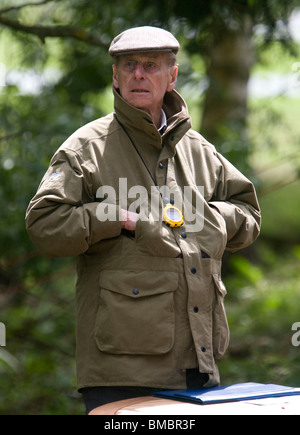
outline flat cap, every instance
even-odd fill
[[[179,51],[180,45],[176,38],[169,32],[160,28],[147,26],[128,29],[113,39],[109,49],[109,54],[112,56],[116,56],[135,52],[168,51],[176,53]]]

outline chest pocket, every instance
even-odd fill
[[[178,274],[173,272],[128,271],[120,270],[102,272],[100,278],[100,299],[95,328],[95,337],[98,348],[103,352],[112,354],[151,355],[166,354],[171,350],[174,344],[175,332],[175,318],[174,293],[178,286]]]

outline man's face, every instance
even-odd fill
[[[138,54],[124,55],[120,56],[117,63],[113,68],[113,82],[116,89],[119,89],[121,95],[127,102],[135,107],[143,110],[153,116],[157,111],[161,111],[165,94],[172,91],[175,87],[178,70],[177,66],[170,67],[170,57],[165,53],[136,53]]]

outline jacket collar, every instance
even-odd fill
[[[132,139],[138,143],[146,143],[156,148],[161,149],[163,144],[172,136],[172,140],[170,146],[174,148],[174,153],[176,145],[191,127],[191,121],[185,101],[175,90],[170,93],[167,93],[164,100],[163,110],[165,111],[167,119],[167,128],[162,136],[161,136],[153,122],[151,116],[142,110],[138,109],[126,102],[115,88],[113,88],[115,113],[118,119],[126,129]]]

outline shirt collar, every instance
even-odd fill
[[[165,111],[162,108],[161,120],[161,124],[159,128],[158,127],[158,131],[162,136],[165,131],[167,127],[167,119]]]

